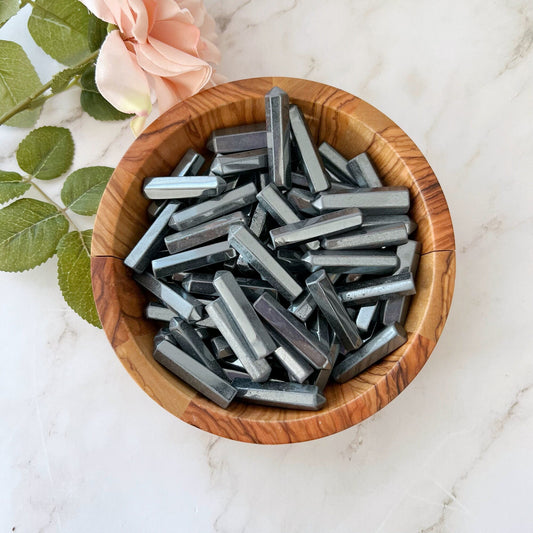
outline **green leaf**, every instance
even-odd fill
[[[95,72],[94,65],[84,72],[80,80],[82,88],[80,99],[81,106],[89,115],[98,120],[106,121],[113,120],[122,120],[132,116],[119,111],[110,104],[99,92],[94,78]]]
[[[41,83],[37,74],[32,64],[23,49],[19,44],[10,41],[0,40],[0,116],[11,110],[14,106],[35,92],[41,87]],[[36,121],[39,116],[40,111],[37,109],[23,111],[14,116],[5,123],[10,126],[23,127],[31,127]]]
[[[71,232],[63,236],[57,247],[58,261],[58,283],[65,300],[76,313],[92,325],[101,328],[94,300],[91,282],[90,267],[90,255],[92,230],[80,232]]]
[[[91,52],[98,50],[101,46],[107,35],[108,31],[107,32],[108,23],[98,18],[91,13],[88,24],[88,45]]]
[[[52,82],[51,89],[53,94],[56,94],[66,89],[70,82],[78,75],[82,73],[87,66],[88,65],[84,64],[78,67],[65,69],[55,74],[52,78]]]
[[[26,270],[36,267],[54,255],[58,244],[62,236],[68,231],[69,223],[60,211],[53,205],[33,199],[23,198],[12,203],[0,210],[0,270],[13,272]]]
[[[17,13],[19,9],[19,0],[0,0],[0,24],[4,23]]]
[[[68,170],[72,162],[74,151],[74,145],[71,133],[67,128],[45,126],[32,131],[21,141],[16,154],[18,163],[21,169],[38,179],[48,180],[58,177]]]
[[[59,62],[66,65],[75,65],[89,55],[88,34],[89,12],[85,6],[76,0],[35,0],[33,10],[28,22],[28,28],[34,40],[46,53]]]
[[[100,200],[110,176],[113,172],[113,168],[102,166],[95,166],[93,167],[88,167],[77,170],[68,176],[61,191],[61,198],[65,206],[69,208],[74,212],[81,215],[92,215],[96,213]]]
[[[0,169],[0,203],[4,203],[10,200],[22,195],[31,187],[30,183],[23,182],[23,177],[19,174],[15,172],[1,171]]]

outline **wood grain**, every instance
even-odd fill
[[[455,275],[455,247],[453,229],[446,201],[433,171],[420,151],[401,129],[380,112],[362,100],[341,90],[321,84],[292,78],[258,78],[229,83],[207,90],[179,104],[160,117],[132,144],[114,173],[103,196],[95,223],[92,250],[92,278],[97,306],[105,331],[123,365],[142,388],[163,407],[188,423],[215,434],[241,441],[269,444],[296,442],[319,438],[347,428],[372,415],[396,397],[414,378],[429,357],[443,329],[452,299]],[[422,255],[416,282],[417,288],[406,323],[408,342],[379,363],[345,384],[331,384],[326,389],[327,406],[319,412],[295,411],[233,403],[228,410],[223,410],[194,391],[155,362],[152,356],[151,340],[157,326],[142,318],[146,297],[135,283],[122,261],[147,226],[146,209],[148,202],[140,193],[144,177],[168,174],[190,146],[203,153],[206,140],[213,129],[264,120],[264,94],[276,85],[287,91],[292,101],[302,107],[316,142],[327,141],[349,159],[365,150],[370,153],[387,185],[403,185],[410,188],[412,199],[411,215],[419,225],[416,238],[422,242]]]

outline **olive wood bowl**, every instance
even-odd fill
[[[93,289],[97,308],[104,329],[120,361],[143,390],[164,408],[187,423],[217,435],[241,441],[268,444],[292,443],[324,437],[354,425],[377,412],[397,396],[415,377],[431,354],[443,329],[451,304],[455,275],[455,248],[453,228],[447,204],[439,183],[425,158],[408,136],[386,116],[364,101],[339,89],[307,80],[281,77],[265,77],[231,82],[201,92],[170,109],[149,126],[133,143],[120,162],[106,188],[97,214],[92,241],[91,264]],[[376,165],[385,185],[407,186],[410,190],[412,202],[410,216],[419,224],[415,238],[423,244],[416,282],[416,289],[405,325],[409,341],[380,362],[344,384],[331,383],[325,388],[326,406],[318,412],[302,411],[252,405],[235,400],[227,410],[222,409],[195,391],[156,362],[152,355],[152,340],[160,325],[144,318],[144,309],[150,297],[132,280],[132,273],[122,261],[149,225],[146,211],[149,201],[141,194],[144,177],[169,174],[189,147],[205,154],[207,136],[215,129],[265,120],[264,95],[274,86],[280,86],[303,111],[316,142],[327,141],[349,159],[366,150]]]

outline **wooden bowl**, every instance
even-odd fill
[[[268,77],[231,82],[202,92],[177,105],[157,119],[132,145],[117,167],[104,193],[97,215],[93,234],[91,263],[93,288],[97,307],[104,330],[123,365],[144,391],[163,407],[186,422],[214,434],[241,441],[268,444],[290,443],[315,439],[335,433],[358,423],[378,411],[398,395],[413,379],[429,357],[443,329],[452,299],[455,274],[455,248],[452,224],[446,201],[440,186],[426,159],[406,134],[386,116],[359,98],[335,88],[301,79]],[[412,199],[411,217],[419,224],[416,237],[422,244],[422,253],[416,281],[417,294],[413,299],[406,324],[408,335],[407,343],[357,377],[344,384],[329,384],[325,391],[327,405],[319,412],[299,411],[249,405],[236,401],[225,411],[196,392],[157,363],[152,356],[152,339],[159,325],[142,317],[148,298],[132,279],[130,271],[122,261],[149,225],[146,213],[148,202],[140,192],[144,177],[169,174],[189,147],[205,153],[205,141],[214,129],[265,120],[264,95],[274,86],[279,86],[289,94],[291,101],[301,107],[318,142],[326,141],[350,158],[364,151],[369,152],[386,185],[409,186]]]

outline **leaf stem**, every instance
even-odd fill
[[[0,116],[0,125],[1,125],[20,112],[30,107],[33,101],[52,87],[52,80],[50,80],[26,98],[22,100],[7,112]],[[73,69],[77,69],[89,64],[98,57],[99,50],[97,50],[81,61],[72,67]],[[70,83],[64,90],[66,90],[72,86]]]
[[[32,176],[27,176],[29,177],[23,178],[23,181],[27,182],[37,190],[48,202],[56,207],[62,214],[67,220],[74,230],[78,232],[81,241],[89,256],[90,254],[90,250],[87,250],[83,237],[82,232],[76,224],[72,219],[67,213],[67,207],[63,207],[52,199],[49,195],[45,193],[41,187],[36,184]]]
[[[66,213],[67,208],[60,207],[62,206],[56,202],[47,194],[43,190],[43,189],[34,182],[32,177],[29,177],[23,181],[25,181],[29,183],[50,203],[54,205],[65,217],[70,223],[75,228],[79,231],[76,225],[72,220]]]

